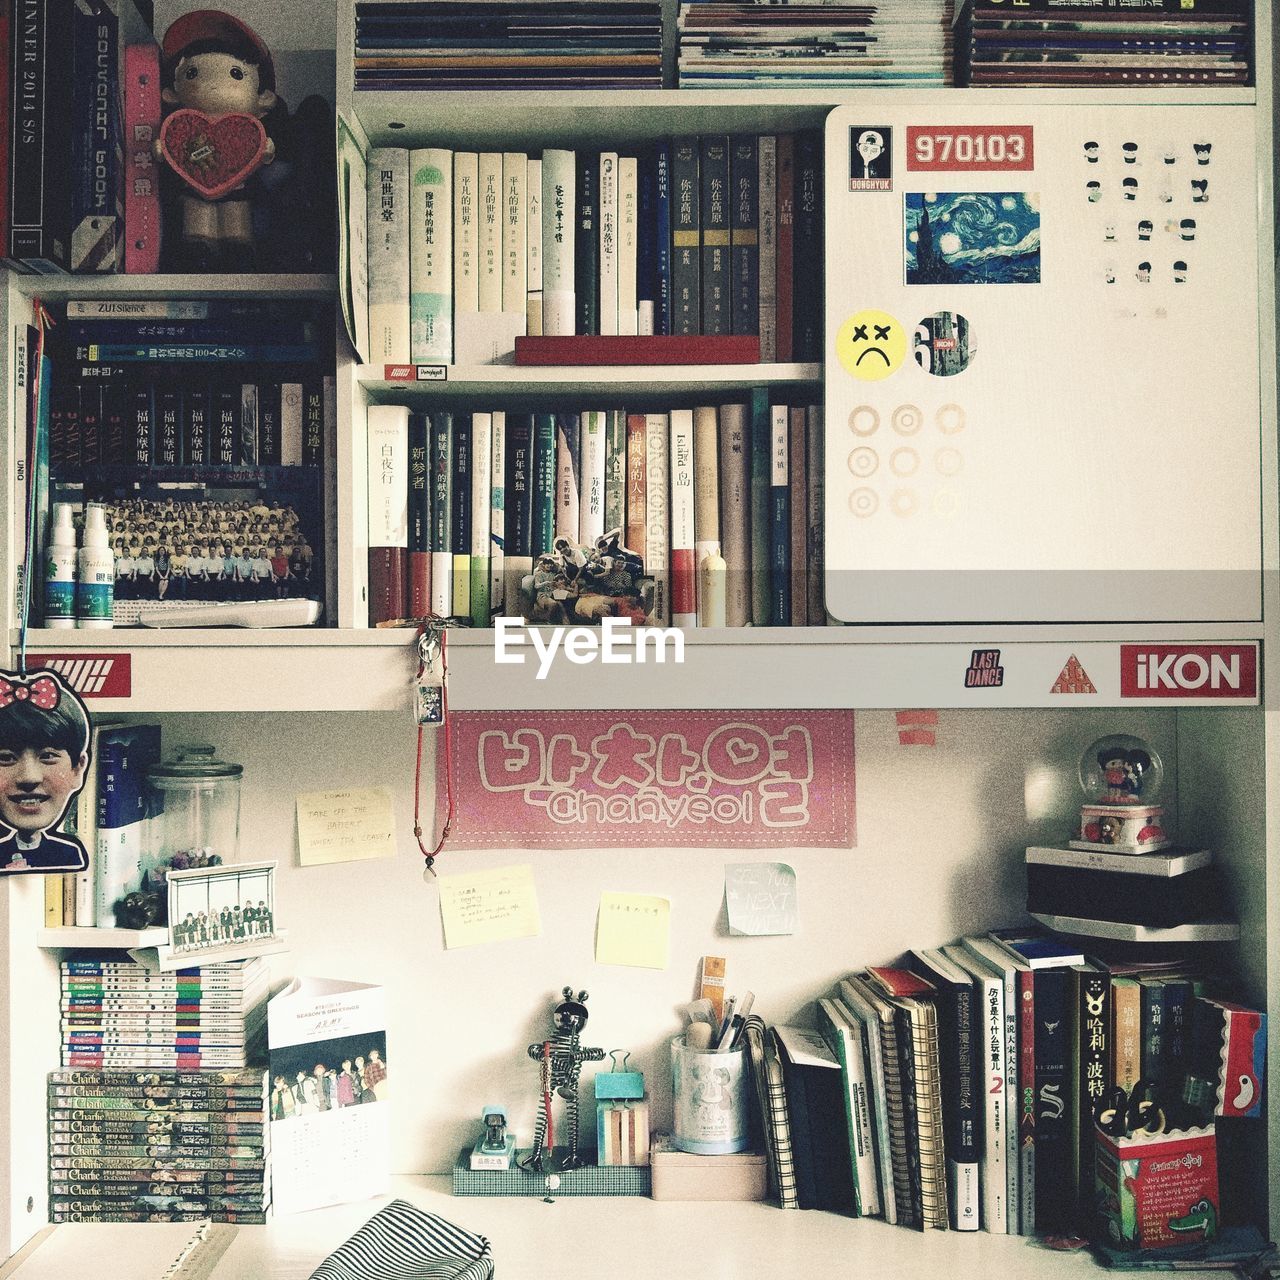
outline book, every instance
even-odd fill
[[[807,527],[806,550],[806,612],[808,626],[826,625],[824,566],[825,552],[824,506],[825,502],[825,449],[823,427],[823,406],[819,404],[805,407]]]
[[[501,210],[503,175],[502,153],[483,151],[478,154],[477,181],[477,237],[476,252],[478,279],[478,311],[483,314],[500,313],[503,309],[502,228]]]
[[[841,1067],[845,1115],[852,1166],[853,1204],[855,1216],[878,1216],[880,1212],[877,1168],[875,1158],[863,1026],[838,999],[820,998],[817,1003],[819,1028]]]
[[[145,781],[147,768],[160,760],[161,729],[157,723],[110,727],[98,735],[96,760],[98,801],[96,846],[94,852],[94,916],[99,926],[115,925],[115,906],[129,893],[141,888],[148,799]]]
[[[453,443],[452,414],[447,411],[436,411],[430,418],[431,480],[430,506],[431,512],[431,613],[440,618],[446,618],[452,615],[452,570],[453,460],[452,453]]]
[[[72,7],[71,111],[70,230],[69,267],[73,272],[110,273],[123,269],[123,234],[122,139],[118,105],[121,100],[122,57],[119,15],[116,0],[82,0]]]
[[[702,334],[701,296],[702,254],[699,164],[700,148],[698,139],[677,139],[671,144],[670,161],[671,288],[672,304],[672,334],[685,336]]]
[[[527,164],[526,189],[527,268],[526,333],[530,335],[541,335],[543,331],[542,274],[543,219],[542,204],[542,162],[540,158],[529,157]]]
[[[475,315],[479,310],[479,232],[480,210],[479,185],[479,155],[472,151],[456,151],[453,156],[453,291],[455,323],[460,327],[465,323],[461,318],[465,315]]]
[[[605,533],[606,421],[606,412],[601,410],[590,410],[580,414],[581,442],[579,486],[579,539],[581,544],[590,546]]]
[[[408,363],[410,359],[409,238],[410,203],[408,150],[400,148],[373,148],[367,156],[368,240],[368,267],[370,360],[376,364]]]
[[[770,546],[769,556],[770,574],[770,625],[787,626],[792,619],[792,538],[791,491],[789,469],[792,452],[789,445],[789,411],[786,405],[773,405],[770,409]]]
[[[411,195],[410,206],[410,355],[414,363],[450,363],[453,357],[453,337],[452,154],[443,148],[423,148],[410,152]]]
[[[542,277],[542,335],[555,337],[575,334],[576,315],[575,271],[577,202],[575,176],[575,155],[572,150],[544,149],[542,157]]]
[[[1142,1076],[1141,1058],[1142,1040],[1142,1000],[1141,989],[1135,977],[1113,976],[1110,981],[1112,1021],[1111,1030],[1111,1059],[1109,1075],[1112,1083],[1129,1094]]]
[[[529,263],[528,258],[528,155],[517,152],[504,152],[502,158],[501,247],[502,257],[502,311],[524,317],[521,332],[527,331],[527,312]]]
[[[491,542],[491,469],[493,457],[492,433],[493,429],[492,413],[476,411],[471,414],[469,546],[469,600],[471,621],[475,627],[489,627],[491,618],[490,586],[491,582],[490,550]]]
[[[694,556],[695,572],[701,575],[705,561],[712,557],[718,561],[721,557],[720,503],[719,480],[720,462],[718,413],[714,406],[699,406],[693,410]],[[697,594],[698,612],[698,625],[724,625],[721,618],[709,619],[706,615],[711,606],[708,594],[699,590]],[[718,593],[718,601],[723,599],[723,589]]]
[[[624,410],[612,409],[605,413],[605,453],[604,512],[603,529],[607,534],[615,530],[625,531],[626,517],[626,415]]]
[[[943,956],[969,975],[973,981],[980,1018],[984,1111],[980,1171],[982,1202],[982,1225],[989,1233],[1004,1234],[1009,1233],[1008,1188],[1009,1145],[1007,1131],[1011,1124],[1007,1087],[1007,1059],[1005,1025],[1005,987],[1003,975],[992,968],[985,959],[961,945],[949,945],[942,948]]]
[[[473,505],[471,470],[472,422],[470,413],[458,412],[452,416],[452,501],[450,542],[451,558],[451,615],[460,618],[469,618],[471,613],[470,595],[472,540],[471,529]]]
[[[650,616],[654,625],[666,626],[670,619],[669,542],[669,513],[668,490],[670,478],[668,460],[670,427],[667,414],[648,412],[645,416],[645,453],[646,469],[644,541],[643,554],[645,572],[654,582],[653,608]]]
[[[504,616],[508,603],[505,592],[505,532],[506,418],[505,411],[494,410],[491,416],[490,516],[490,579],[489,598],[491,614]],[[510,601],[511,608],[518,611],[518,601]]]
[[[572,364],[589,365],[653,365],[754,364],[759,358],[759,338],[753,335],[726,335],[712,337],[648,336],[522,336],[514,340],[516,365],[540,366]]]
[[[770,1034],[760,1016],[752,1014],[745,1018],[743,1036],[751,1063],[751,1073],[756,1096],[759,1128],[764,1140],[769,1167],[770,1188],[781,1208],[796,1208],[794,1165],[791,1149],[789,1120],[786,1109],[785,1086]]]
[[[628,413],[626,417],[626,466],[625,523],[623,545],[643,558],[645,554],[647,461],[645,449],[646,435],[646,419],[643,413]]]
[[[772,424],[768,387],[757,387],[752,390],[749,408],[750,530],[750,622],[757,626],[770,625],[772,617],[771,565],[770,561]]]
[[[730,290],[731,332],[739,334],[760,334],[760,245],[759,224],[760,178],[759,140],[753,135],[734,135],[729,138],[730,172],[729,176],[730,204]]]
[[[1068,1111],[1070,1134],[1073,1220],[1078,1228],[1089,1229],[1093,1222],[1095,1197],[1094,1168],[1094,1111],[1114,1082],[1110,1077],[1111,987],[1109,972],[1095,961],[1086,960],[1085,964],[1070,968],[1071,980],[1071,1099]]]
[[[776,292],[775,307],[776,361],[789,362],[795,359],[793,298],[795,223],[795,134],[778,134],[776,138],[776,195],[777,199],[775,269]]]
[[[600,288],[600,158],[597,152],[580,151],[576,157],[574,274],[576,305],[576,319],[574,333],[588,335],[600,334],[599,292]]]
[[[671,201],[671,148],[667,142],[658,142],[653,149],[655,200],[654,238],[656,255],[654,284],[655,296],[652,332],[656,335],[667,336],[674,333],[673,320],[672,266],[673,256]]]
[[[558,412],[556,416],[556,491],[554,525],[556,535],[576,543],[580,542],[581,427],[578,413]]]
[[[507,412],[506,419],[504,506],[504,606],[510,616],[516,616],[520,606],[522,580],[533,570],[532,539],[534,464],[534,419],[531,413]]]
[[[699,163],[701,235],[701,333],[708,335],[731,333],[730,208],[729,140],[726,136],[712,135],[701,138]]]
[[[535,414],[534,423],[531,534],[531,554],[534,559],[553,552],[556,532],[555,511],[557,483],[557,415],[549,411],[540,411]]]
[[[802,1027],[780,1025],[773,1028],[783,1075],[795,1165],[798,1208],[846,1210],[853,1206],[852,1168],[848,1138],[844,1125],[834,1121],[843,1114],[842,1083],[839,1063],[818,1032]]]
[[[408,435],[408,617],[425,618],[431,611],[431,501],[432,484],[430,420],[427,414],[412,411],[409,418]]]
[[[368,532],[369,616],[371,625],[408,616],[409,520],[409,455],[410,412],[403,406],[375,404],[368,408]]]
[[[637,264],[639,232],[638,219],[638,161],[636,156],[620,156],[618,167],[618,275],[617,334],[624,336],[638,335]]]
[[[981,1204],[979,1168],[981,1115],[979,1102],[981,1081],[980,1056],[977,1035],[978,1014],[971,977],[935,948],[911,951],[906,958],[906,966],[929,981],[937,992],[939,1058],[940,1062],[950,1224],[954,1230],[966,1231],[979,1229]]]
[[[260,466],[281,466],[281,382],[270,380],[259,384],[257,409],[258,425],[257,458]],[[202,388],[189,388],[184,399],[185,420],[184,437],[185,460],[191,461],[191,450],[195,449],[197,440],[202,443],[201,456],[207,458],[208,416],[207,392]]]
[[[794,168],[794,214],[792,270],[793,292],[793,359],[800,361],[820,361],[823,355],[824,246],[822,208],[823,198],[824,148],[822,133],[806,129],[796,136]]]
[[[757,212],[758,226],[757,291],[758,311],[755,331],[760,337],[761,362],[772,362],[778,358],[777,351],[777,138],[773,135],[761,135],[757,140]]]
[[[789,516],[790,610],[789,623],[794,626],[805,626],[808,620],[809,536],[810,521],[808,504],[809,494],[807,439],[807,416],[803,406],[791,406],[789,410],[788,443],[788,485],[790,492]]]
[[[668,548],[671,624],[676,627],[689,628],[697,625],[696,561],[695,556],[695,473],[693,412],[686,409],[675,409],[669,413],[669,480],[668,497],[670,534]]]
[[[618,293],[619,257],[618,234],[618,153],[611,151],[599,152],[598,193],[599,208],[598,215],[598,334],[618,336]]]

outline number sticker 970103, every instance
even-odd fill
[[[907,126],[907,171],[953,172],[957,171],[980,172],[1030,171],[1034,168],[1033,133],[1031,126]]]

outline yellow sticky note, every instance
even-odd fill
[[[397,850],[391,791],[387,787],[308,793],[297,795],[297,810],[299,859],[301,866],[393,856]]]
[[[541,931],[536,891],[530,865],[518,865],[464,874],[443,875],[439,877],[440,902],[446,948],[450,949],[517,938],[539,936]]]
[[[626,893],[606,892],[601,896],[597,926],[596,963],[663,969],[668,967],[670,900],[662,897]]]

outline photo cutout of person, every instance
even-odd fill
[[[82,871],[89,865],[85,849],[76,838],[53,831],[63,820],[70,801],[82,790],[89,762],[90,719],[82,702],[54,672],[43,671],[27,676],[0,671],[0,873]]]
[[[858,176],[865,180],[889,178],[889,160],[886,135],[884,130],[872,128],[860,130],[855,141],[855,149],[860,162],[861,172]]]

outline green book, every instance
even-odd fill
[[[557,459],[556,422],[554,413],[540,412],[535,415],[534,436],[532,529],[532,554],[534,558],[552,552],[555,535],[555,510]]]

